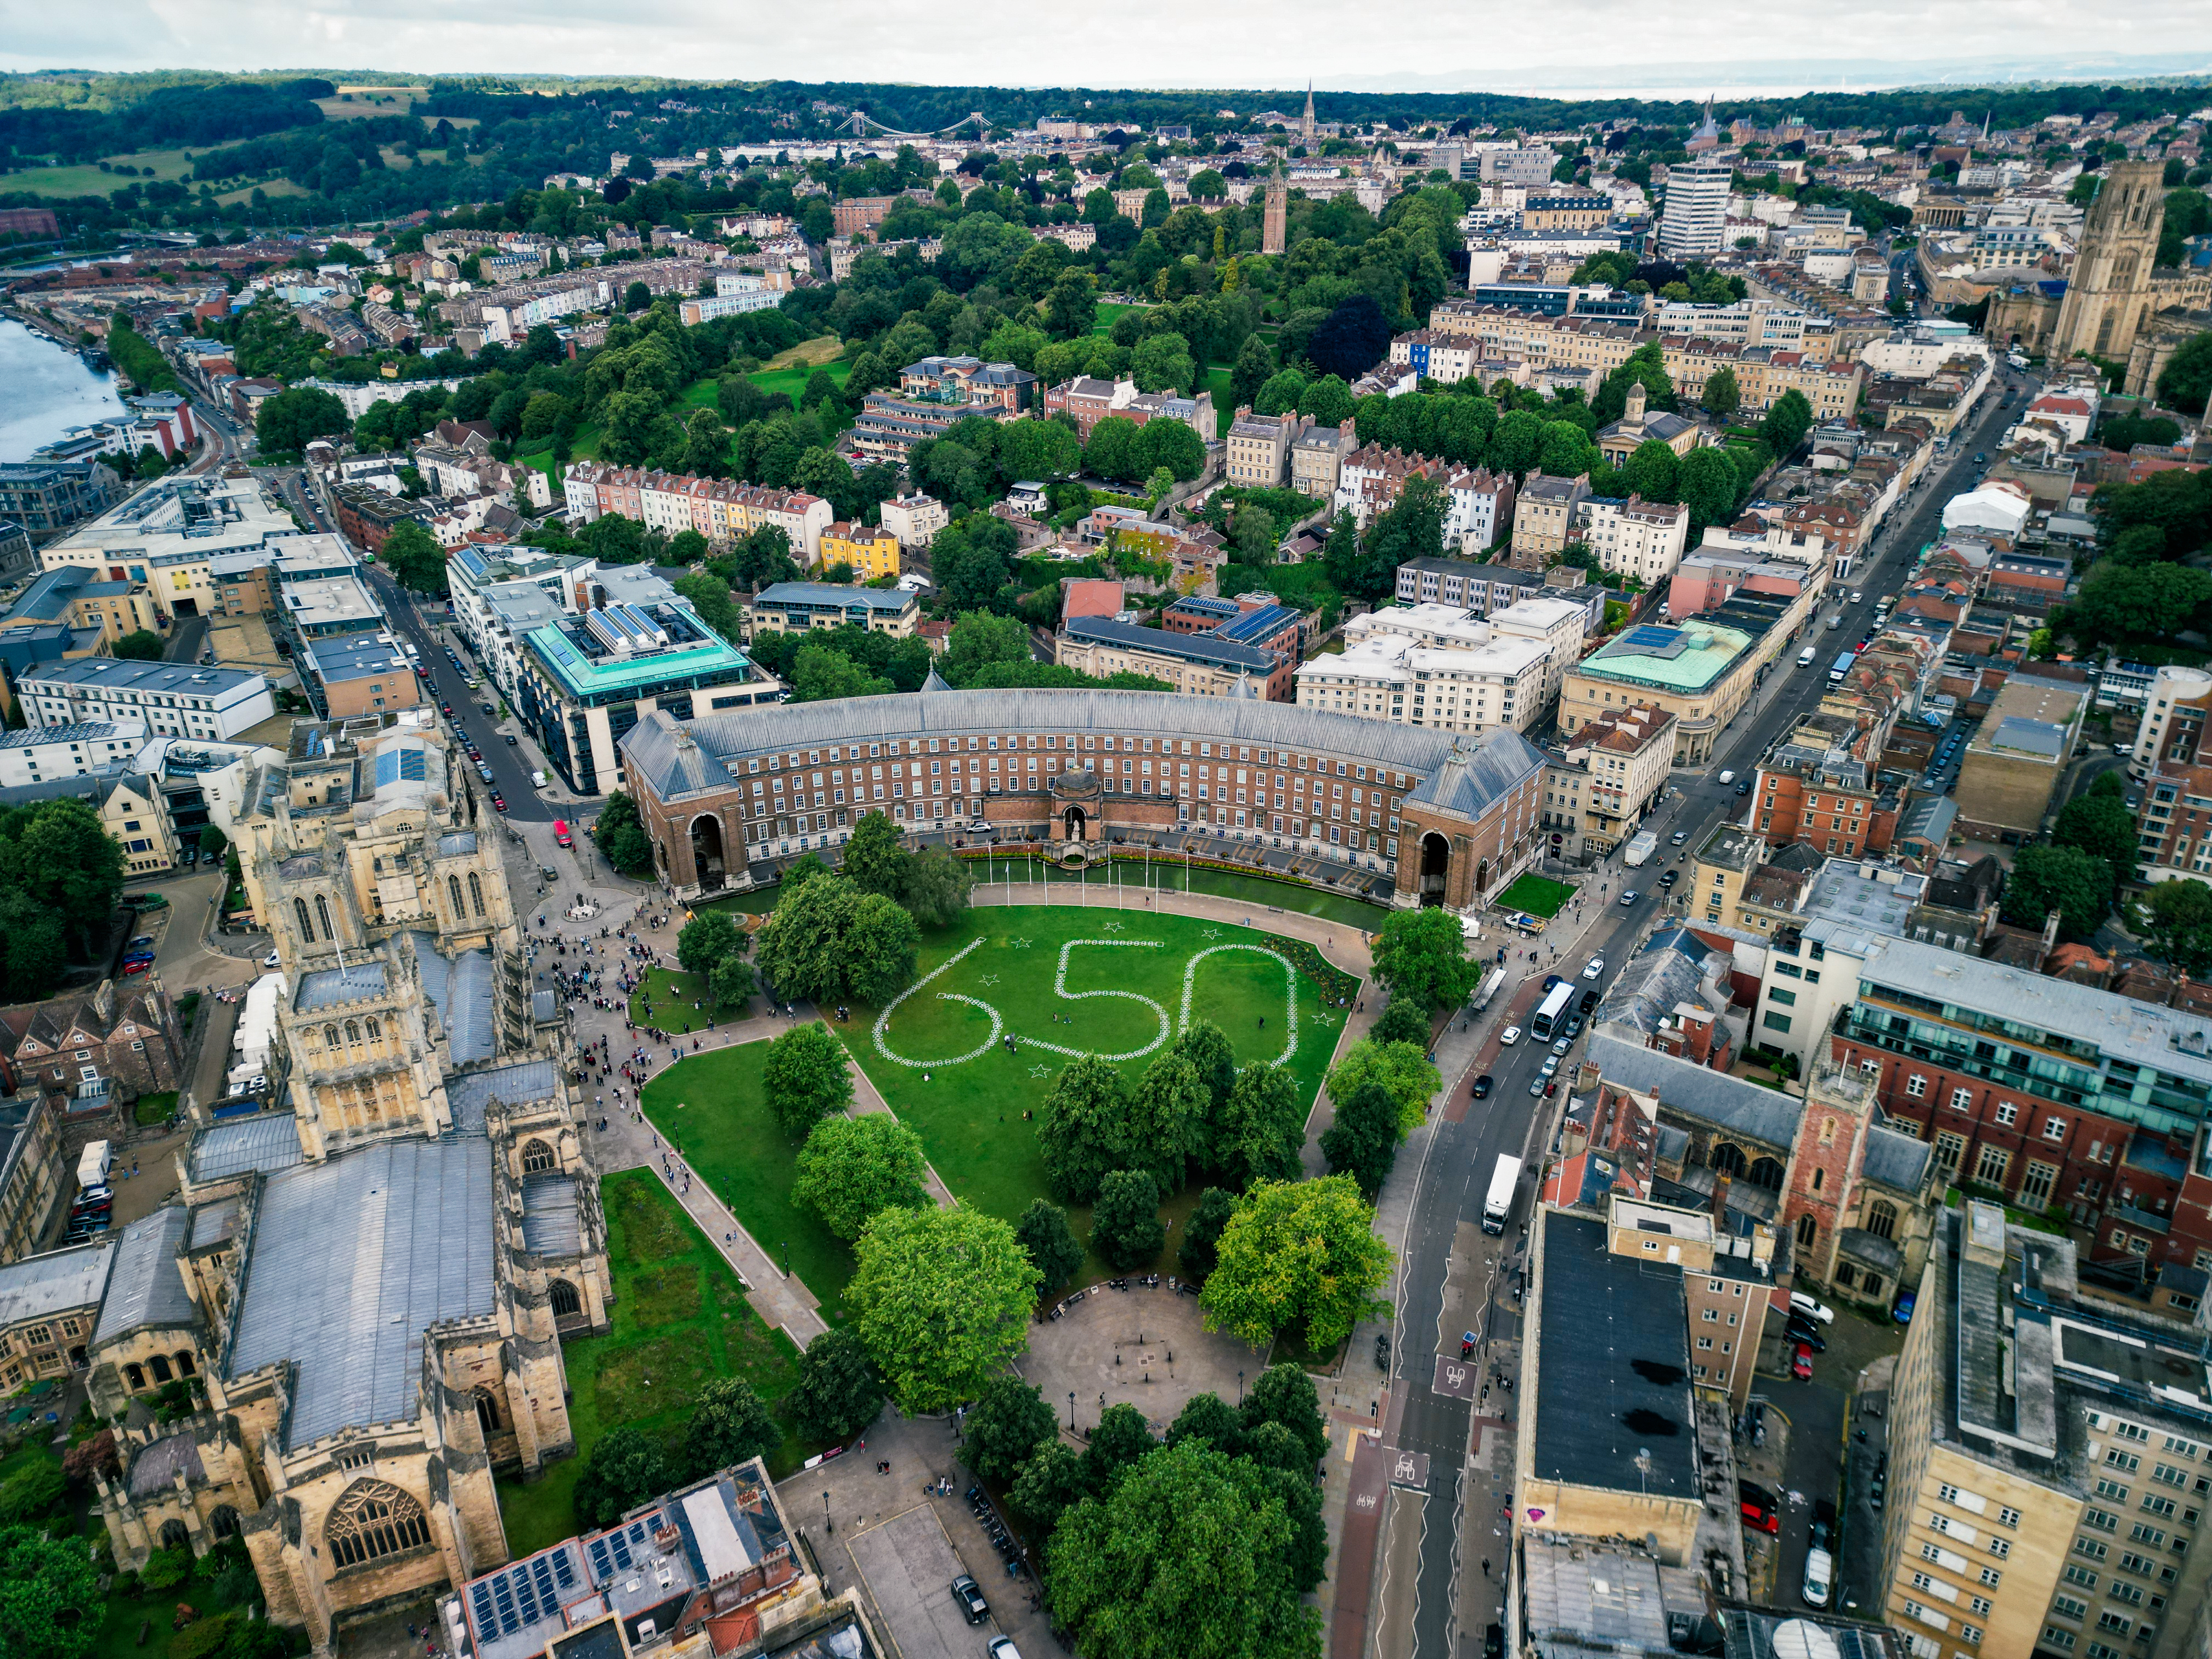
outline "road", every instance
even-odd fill
[[[1504,1555],[1480,1528],[1495,1522],[1486,1507],[1477,1516],[1462,1492],[1473,1411],[1469,1401],[1431,1389],[1432,1355],[1456,1352],[1460,1327],[1444,1318],[1447,1305],[1486,1307],[1493,1344],[1517,1337],[1517,1316],[1498,1292],[1520,1260],[1531,1196],[1526,1179],[1504,1237],[1492,1240],[1479,1230],[1488,1177],[1500,1153],[1522,1154],[1550,1133],[1559,1102],[1535,1101],[1528,1091],[1548,1050],[1527,1039],[1502,1051],[1488,1040],[1461,1075],[1444,1079],[1446,1101],[1415,1197],[1395,1346],[1396,1358],[1386,1439],[1392,1449],[1427,1454],[1431,1475],[1424,1492],[1397,1492],[1393,1504],[1418,1504],[1418,1525],[1395,1511],[1378,1536],[1373,1646],[1380,1659],[1458,1659],[1480,1650],[1481,1623],[1499,1617],[1500,1578],[1467,1577],[1485,1550]],[[1847,648],[1871,623],[1876,599],[1899,584],[1919,548],[1939,533],[1942,504],[1979,476],[1972,455],[1990,448],[2008,411],[2000,402],[2012,377],[1998,381],[1873,544],[1846,583],[1838,585],[1844,601],[1818,612],[1843,618],[1836,632],[1816,622],[1819,639]],[[1802,670],[1787,647],[1778,656],[1761,699],[1721,733],[1709,769],[1674,774],[1673,804],[1649,821],[1662,837],[1686,831],[1687,844],[1672,851],[1676,866],[1738,805],[1736,786],[1717,781],[1722,770],[1747,773],[1778,737],[1826,692],[1826,654]],[[1626,960],[1668,915],[1654,889],[1665,854],[1633,873],[1610,860],[1587,872],[1585,919],[1577,935],[1564,914],[1552,927],[1565,940],[1558,971],[1577,975],[1588,955],[1601,955],[1609,967]],[[1450,1113],[1467,1098],[1473,1073],[1488,1069],[1495,1091],[1453,1122]],[[1497,1027],[1521,1018],[1537,988],[1524,982],[1511,1004],[1487,1017]],[[1625,876],[1642,894],[1632,906],[1620,903]],[[1832,1493],[1832,1474],[1812,1497]],[[1534,963],[1521,966],[1540,986]]]

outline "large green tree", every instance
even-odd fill
[[[1037,1388],[1011,1374],[992,1378],[963,1421],[963,1461],[979,1475],[1003,1487],[1011,1486],[1022,1468],[1042,1445],[1054,1439],[1058,1426],[1056,1414]]]
[[[808,1135],[818,1122],[848,1106],[854,1094],[843,1046],[825,1026],[817,1022],[795,1026],[771,1042],[763,1073],[764,1097],[785,1133],[795,1140]]]
[[[575,1481],[573,1501],[578,1521],[588,1527],[605,1526],[641,1503],[668,1491],[673,1473],[659,1440],[633,1425],[623,1423],[609,1429],[594,1445]]]
[[[1125,1166],[1130,1149],[1128,1091],[1116,1066],[1099,1055],[1085,1054],[1071,1060],[1047,1090],[1038,1127],[1040,1154],[1053,1194],[1065,1203],[1089,1204],[1096,1198],[1101,1182],[1110,1171]]]
[[[1225,1182],[1242,1189],[1261,1180],[1292,1180],[1300,1173],[1300,1153],[1304,1139],[1305,1109],[1293,1078],[1285,1066],[1257,1062],[1240,1071],[1223,1110],[1221,1131],[1217,1142],[1217,1164]]]
[[[2087,792],[2069,802],[2061,812],[2051,837],[2055,845],[2075,848],[2105,861],[2115,872],[2131,872],[2136,862],[2139,833],[2136,819],[2126,806],[2120,775],[2110,772],[2101,775]]]
[[[726,912],[708,910],[698,913],[678,933],[677,956],[679,966],[686,972],[699,975],[708,975],[722,960],[742,948],[743,938],[738,927]]]
[[[1298,1333],[1310,1347],[1327,1348],[1344,1340],[1359,1320],[1382,1311],[1385,1305],[1376,1293],[1387,1280],[1394,1257],[1389,1247],[1373,1233],[1373,1212],[1349,1176],[1334,1176],[1304,1182],[1259,1183],[1240,1200],[1218,1246],[1218,1260],[1200,1295],[1200,1306],[1207,1328],[1227,1331],[1254,1346],[1265,1346],[1286,1331]]]
[[[261,450],[265,453],[298,453],[316,439],[349,433],[352,424],[343,402],[331,392],[315,387],[295,387],[264,399],[256,413],[256,434]]]
[[[1481,976],[1481,964],[1469,957],[1460,918],[1437,906],[1395,911],[1382,921],[1372,953],[1376,975],[1397,997],[1408,999],[1436,1013],[1463,1004]]]
[[[872,1216],[887,1206],[921,1207],[931,1202],[924,1181],[927,1163],[919,1137],[889,1112],[869,1112],[855,1116],[831,1115],[817,1121],[798,1154],[793,1199],[817,1212],[832,1232],[848,1241],[857,1238]]]
[[[903,844],[902,830],[884,812],[872,810],[862,816],[843,848],[842,873],[862,892],[880,894],[896,899],[902,890],[909,854]]]
[[[1332,1174],[1350,1174],[1370,1200],[1378,1194],[1394,1164],[1401,1135],[1396,1103],[1380,1084],[1370,1080],[1335,1104],[1333,1125],[1321,1136],[1321,1147]]]
[[[1042,1286],[1048,1294],[1069,1282],[1082,1265],[1084,1252],[1069,1226],[1066,1210],[1041,1196],[1034,1200],[1016,1223],[1016,1237],[1041,1273]]]
[[[1205,1112],[1210,1101],[1193,1065],[1170,1048],[1154,1057],[1131,1091],[1124,1137],[1124,1167],[1149,1169],[1163,1188],[1172,1192],[1182,1185],[1191,1122]]]
[[[395,580],[410,591],[442,599],[448,592],[446,553],[423,525],[409,519],[392,526],[378,556]]]
[[[960,1204],[949,1208],[885,1209],[872,1218],[856,1246],[856,1269],[844,1298],[893,1398],[908,1414],[940,1413],[977,1395],[999,1369],[1024,1346],[1040,1276],[1006,1222]]]
[[[880,1006],[911,982],[920,938],[914,919],[895,901],[880,894],[863,893],[843,876],[832,876],[785,890],[758,936],[757,962],[780,996],[831,1004],[855,1000]]]
[[[0,894],[20,895],[32,913],[52,918],[81,954],[88,954],[111,920],[122,887],[124,854],[89,804],[72,798],[20,806],[0,815]]]
[[[884,1397],[881,1379],[860,1337],[849,1329],[833,1327],[811,1340],[798,1358],[798,1382],[781,1404],[802,1437],[824,1443],[844,1440],[865,1429],[878,1414]]]
[[[1442,1087],[1441,1076],[1421,1048],[1411,1043],[1380,1043],[1370,1036],[1353,1044],[1327,1075],[1326,1085],[1333,1100],[1346,1099],[1364,1083],[1375,1081],[1386,1089],[1398,1103],[1401,1127],[1409,1131],[1424,1121],[1430,1103]]]
[[[713,1376],[701,1385],[684,1431],[684,1480],[696,1480],[731,1466],[774,1451],[782,1442],[782,1431],[753,1388],[740,1377]]]
[[[2022,848],[2014,860],[2001,905],[2004,919],[2023,927],[2041,930],[2051,911],[2058,912],[2062,933],[2071,939],[2086,939],[2109,914],[2114,880],[2112,865],[2074,847],[2033,846]]]
[[[1319,1659],[1321,1639],[1318,1615],[1303,1605],[1290,1557],[1295,1530],[1281,1495],[1258,1465],[1192,1438],[1146,1454],[1105,1495],[1079,1501],[1063,1516],[1048,1548],[1046,1583],[1055,1619],[1069,1631],[1079,1650],[1097,1659]]]
[[[653,860],[651,842],[645,831],[633,798],[622,789],[611,790],[591,832],[600,850],[619,873],[641,877],[651,870]]]
[[[16,1526],[0,1529],[0,1650],[16,1659],[84,1659],[94,1651],[100,1635],[104,1603],[92,1555],[81,1538],[48,1535],[49,1528]]]
[[[2196,980],[2212,975],[2212,889],[2201,881],[2177,878],[2160,882],[2148,888],[2133,908],[2147,952]]]
[[[1149,1263],[1164,1245],[1165,1230],[1158,1217],[1160,1188],[1149,1170],[1110,1171],[1102,1181],[1094,1208],[1091,1243],[1101,1256],[1118,1272],[1131,1272]]]

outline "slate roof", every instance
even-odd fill
[[[114,1262],[94,1335],[94,1343],[104,1343],[141,1328],[193,1322],[198,1313],[176,1265],[176,1255],[190,1226],[191,1211],[180,1205],[171,1205],[124,1229],[115,1245]]]
[[[1875,1125],[1867,1133],[1862,1170],[1864,1179],[1906,1193],[1919,1192],[1933,1149],[1929,1144],[1892,1128]]]
[[[132,1461],[126,1481],[131,1496],[143,1498],[172,1486],[176,1474],[182,1473],[189,1481],[205,1478],[194,1434],[183,1431],[151,1442]]]
[[[550,1098],[558,1088],[555,1064],[549,1060],[526,1060],[514,1064],[448,1076],[446,1090],[458,1133],[478,1136],[485,1132],[487,1104],[494,1099],[514,1105]]]
[[[1695,1063],[1601,1034],[1592,1036],[1587,1054],[1607,1082],[1644,1094],[1657,1094],[1662,1109],[1711,1123],[1715,1127],[1777,1146],[1793,1146],[1804,1107],[1801,1100],[1712,1070]]]
[[[448,1141],[399,1140],[370,1145],[325,1164],[301,1166],[272,1176],[264,1188],[225,1371],[233,1378],[285,1360],[297,1368],[285,1445],[294,1449],[345,1428],[410,1419],[417,1409],[424,1331],[436,1322],[489,1315],[495,1303],[491,1151],[488,1140],[471,1136]]]
[[[1522,778],[1541,772],[1541,754],[1517,733],[1499,730],[1463,746],[1471,759],[1449,784],[1425,776],[1445,766],[1460,740],[1444,732],[1319,711],[1277,702],[1190,696],[1148,691],[1013,690],[920,693],[763,707],[679,723],[662,714],[644,719],[621,740],[623,752],[663,799],[730,787],[748,758],[838,743],[1044,731],[1187,737],[1213,741],[1316,750],[1425,775],[1412,798],[1463,811],[1486,806]]]
[[[541,1174],[526,1177],[523,1184],[524,1212],[522,1231],[524,1248],[535,1255],[572,1255],[581,1248],[576,1182],[566,1175]]]
[[[295,997],[295,1012],[307,1012],[380,996],[386,988],[386,964],[380,959],[302,974]]]
[[[193,1182],[204,1183],[254,1170],[268,1174],[297,1164],[302,1160],[295,1115],[290,1113],[260,1114],[216,1124],[196,1133],[188,1156]]]
[[[90,1306],[100,1301],[109,1276],[115,1244],[106,1242],[33,1255],[0,1267],[0,1329],[30,1318],[49,1316],[66,1309]]]

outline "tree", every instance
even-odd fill
[[[23,898],[36,918],[48,920],[74,939],[80,955],[89,951],[92,939],[106,927],[122,887],[123,851],[88,803],[72,799],[21,806],[0,814],[0,891]],[[33,918],[10,915],[10,965],[15,967],[13,930]]]
[[[1132,468],[1132,449],[1139,428],[1126,416],[1107,416],[1095,423],[1083,449],[1085,469],[1103,478],[1125,479],[1135,477]]]
[[[1672,447],[1663,441],[1656,438],[1645,440],[1632,452],[1620,470],[1622,481],[1632,493],[1650,501],[1674,502],[1679,494],[1679,459]]]
[[[600,850],[618,872],[626,875],[641,875],[652,867],[651,843],[644,830],[634,799],[623,790],[611,790],[591,832]]]
[[[1297,411],[1323,426],[1340,427],[1354,415],[1354,402],[1349,386],[1342,377],[1329,373],[1308,383],[1299,394],[1297,404]]]
[[[814,1125],[799,1154],[793,1198],[817,1212],[835,1236],[848,1241],[857,1238],[874,1213],[889,1206],[922,1207],[931,1201],[924,1182],[926,1160],[919,1138],[889,1112],[871,1112],[854,1116],[835,1115],[823,1117]]]
[[[1197,372],[1187,339],[1179,333],[1164,332],[1147,337],[1138,344],[1132,355],[1131,374],[1140,392],[1153,392],[1192,389]]]
[[[1732,368],[1724,366],[1708,375],[1705,383],[1700,400],[1706,412],[1724,422],[1740,408],[1741,400],[1738,380]]]
[[[980,670],[995,663],[1030,661],[1033,655],[1028,630],[1018,619],[979,611],[964,613],[955,620],[945,652],[938,665],[939,674],[954,687],[965,687]]]
[[[1050,1534],[1067,1510],[1091,1494],[1089,1465],[1085,1453],[1057,1438],[1043,1443],[1024,1466],[1008,1496],[1018,1511],[1030,1521],[1038,1534]]]
[[[1359,1320],[1382,1311],[1385,1305],[1375,1294],[1390,1272],[1393,1252],[1373,1231],[1373,1212],[1350,1177],[1336,1175],[1301,1182],[1260,1182],[1240,1200],[1218,1246],[1218,1260],[1200,1297],[1206,1328],[1228,1332],[1255,1346],[1265,1346],[1285,1330],[1300,1332],[1310,1347],[1328,1348],[1345,1340]]]
[[[1365,1082],[1380,1083],[1397,1103],[1401,1127],[1410,1132],[1425,1120],[1430,1101],[1442,1087],[1441,1077],[1421,1048],[1407,1043],[1381,1043],[1370,1036],[1353,1044],[1327,1075],[1326,1085],[1333,1100],[1346,1100]]]
[[[920,939],[913,918],[894,901],[880,894],[862,893],[841,874],[811,880],[796,888],[785,886],[775,908],[758,933],[757,961],[779,996],[833,1004],[850,1000],[881,1004],[910,982]]]
[[[353,425],[343,402],[332,392],[315,387],[295,387],[264,399],[256,415],[256,436],[264,454],[300,453],[316,439],[348,433]]]
[[[1183,1227],[1183,1241],[1178,1249],[1178,1261],[1185,1277],[1200,1281],[1212,1271],[1217,1260],[1218,1242],[1234,1212],[1236,1196],[1230,1190],[1211,1186],[1201,1194],[1199,1205]]]
[[[1283,1428],[1291,1436],[1303,1454],[1303,1467],[1309,1471],[1327,1454],[1329,1440],[1313,1381],[1301,1364],[1286,1361],[1267,1366],[1246,1393],[1239,1413],[1248,1434],[1269,1423]]]
[[[2201,881],[2169,879],[2150,887],[2135,906],[2144,945],[2149,953],[2192,978],[2201,979],[2212,971],[2212,890]]]
[[[1107,1175],[1101,1182],[1094,1210],[1091,1243],[1116,1271],[1132,1271],[1152,1261],[1165,1243],[1165,1231],[1158,1218],[1159,1187],[1151,1173],[1144,1170],[1116,1170]]]
[[[1395,911],[1383,920],[1374,947],[1373,960],[1376,976],[1391,989],[1394,997],[1408,999],[1434,1013],[1462,1005],[1476,986],[1482,972],[1480,963],[1469,959],[1462,921],[1447,909],[1429,908]]]
[[[724,957],[709,969],[707,977],[708,988],[717,1009],[740,1009],[756,994],[757,979],[752,966],[739,956],[733,953]]]
[[[1127,477],[1148,477],[1163,469],[1178,481],[1194,479],[1203,471],[1206,463],[1206,445],[1196,432],[1183,421],[1163,418],[1149,422],[1137,431],[1130,444]]]
[[[726,912],[703,910],[682,927],[677,939],[677,959],[681,969],[696,975],[706,975],[723,959],[742,950],[743,939],[739,931]]]
[[[1181,1187],[1191,1121],[1208,1109],[1209,1099],[1192,1065],[1171,1048],[1155,1056],[1131,1092],[1123,1140],[1126,1156],[1118,1162],[1123,1166],[1151,1170],[1161,1187],[1170,1191]]]
[[[1108,1407],[1090,1435],[1085,1455],[1087,1489],[1093,1495],[1104,1494],[1158,1445],[1143,1413],[1132,1405],[1121,1403]]]
[[[1177,1034],[1170,1049],[1191,1064],[1203,1097],[1186,1123],[1185,1142],[1189,1158],[1203,1170],[1220,1168],[1220,1148],[1229,1098],[1237,1081],[1234,1052],[1225,1034],[1212,1021],[1198,1018]]]
[[[1000,1366],[1022,1349],[1040,1275],[1005,1222],[962,1205],[949,1208],[887,1209],[876,1214],[857,1243],[855,1273],[845,1292],[845,1302],[895,1401],[909,1414],[944,1412],[959,1401],[975,1398]]]
[[[672,585],[692,607],[704,623],[727,642],[738,643],[743,637],[742,615],[727,584],[721,577],[708,572],[696,572],[677,578]]]
[[[1340,301],[1308,340],[1305,354],[1322,374],[1335,374],[1348,384],[1363,376],[1388,354],[1391,337],[1390,324],[1372,296],[1358,292]]]
[[[884,812],[873,810],[863,815],[844,847],[842,872],[861,892],[876,893],[896,898],[902,893],[909,855],[902,846],[902,830]]]
[[[911,856],[906,868],[901,896],[904,906],[920,927],[941,927],[951,926],[968,908],[975,879],[966,863],[943,847],[933,847]]]
[[[1243,1437],[1243,1422],[1237,1410],[1210,1391],[1191,1397],[1166,1432],[1165,1443],[1172,1445],[1187,1439],[1199,1439],[1232,1456],[1239,1450]]]
[[[1256,332],[1247,336],[1241,348],[1231,376],[1231,408],[1252,406],[1262,386],[1266,385],[1275,371],[1274,358],[1264,338]]]
[[[161,660],[164,649],[163,641],[158,635],[149,630],[137,629],[123,635],[116,641],[112,647],[112,654],[118,659],[149,661]]]
[[[2112,866],[2100,859],[2072,847],[2033,846],[2022,848],[2015,858],[2002,898],[2002,913],[2005,920],[2022,927],[2041,930],[2052,910],[2059,913],[2062,933],[2069,939],[2082,939],[2092,934],[2108,913],[2113,889]]]
[[[445,550],[422,525],[410,519],[395,525],[388,533],[379,557],[395,580],[410,591],[442,599],[448,592]]]
[[[2157,386],[2159,403],[2193,416],[2201,415],[2212,396],[2212,333],[2199,333],[2177,349],[2160,374]]]
[[[1367,1035],[1377,1043],[1412,1043],[1426,1052],[1432,1030],[1432,1016],[1411,996],[1394,995]]]
[[[1265,380],[1255,394],[1251,405],[1257,415],[1273,416],[1295,410],[1306,383],[1304,374],[1296,368],[1285,367]]]
[[[1732,516],[1743,486],[1735,468],[1724,450],[1711,446],[1693,449],[1678,465],[1676,485],[1679,499],[1688,507],[1696,527],[1727,522]]]
[[[621,1424],[609,1430],[596,1443],[578,1475],[572,1499],[578,1520],[586,1527],[605,1526],[637,1504],[669,1490],[672,1472],[659,1443],[636,1427]]]
[[[818,1442],[837,1442],[858,1433],[876,1419],[884,1398],[881,1381],[861,1340],[851,1330],[833,1327],[814,1339],[801,1353],[797,1363],[798,1382],[781,1404],[802,1437]]]
[[[1760,423],[1760,434],[1778,458],[1789,458],[1802,442],[1813,424],[1812,409],[1802,392],[1791,389],[1775,403]]]
[[[83,1659],[94,1650],[100,1632],[104,1603],[93,1557],[82,1540],[64,1536],[46,1537],[42,1529],[20,1526],[0,1528],[0,1649],[15,1659]]]
[[[1054,1439],[1058,1427],[1056,1414],[1037,1388],[1014,1376],[1002,1375],[991,1379],[964,1419],[963,1461],[980,1476],[1003,1487],[1011,1485],[1038,1449]]]
[[[1106,1175],[1124,1165],[1128,1143],[1128,1093],[1119,1070],[1098,1054],[1075,1057],[1061,1072],[1047,1091],[1038,1129],[1040,1154],[1054,1197],[1066,1203],[1088,1204],[1094,1200]]]
[[[2166,641],[2193,628],[2212,599],[2212,575],[2199,568],[2163,562],[2139,567],[2108,558],[2094,565],[2083,580],[2078,599],[2064,610],[2053,626],[2089,639],[2119,643]]]
[[[1401,1136],[1396,1103],[1379,1083],[1366,1081],[1347,1098],[1336,1102],[1333,1124],[1321,1137],[1320,1146],[1332,1174],[1348,1174],[1357,1181],[1362,1193],[1371,1200],[1379,1192],[1392,1167]]]
[[[1042,1197],[1036,1199],[1015,1224],[1016,1237],[1041,1273],[1042,1288],[1048,1293],[1069,1282],[1082,1266],[1084,1252],[1069,1227],[1066,1210]]]
[[[2136,860],[2139,833],[2135,818],[2125,805],[2119,775],[2107,772],[2100,776],[2087,792],[2074,799],[2062,810],[2052,836],[2054,845],[2075,848],[2105,861],[2114,872],[2132,872]]]
[[[815,1126],[832,1114],[844,1110],[854,1097],[843,1047],[826,1027],[817,1022],[794,1027],[772,1041],[763,1067],[763,1093],[785,1133],[795,1140],[809,1135]]]
[[[1295,1180],[1300,1173],[1299,1154],[1304,1144],[1305,1115],[1294,1080],[1282,1066],[1256,1062],[1240,1072],[1224,1111],[1218,1162],[1225,1181],[1242,1190],[1259,1180]]]
[[[1046,1582],[1055,1620],[1068,1630],[1077,1650],[1104,1659],[1319,1659],[1319,1615],[1302,1605],[1289,1559],[1295,1533],[1284,1501],[1258,1467],[1194,1438],[1148,1453],[1108,1493],[1079,1502],[1062,1516],[1048,1548]]]
[[[1374,520],[1360,539],[1360,555],[1345,592],[1352,597],[1377,601],[1395,590],[1396,569],[1413,559],[1441,557],[1443,550],[1443,527],[1449,503],[1444,489],[1428,476],[1409,477],[1393,506]]]
[[[774,1450],[782,1443],[782,1431],[750,1384],[739,1378],[717,1376],[702,1384],[684,1432],[684,1480],[695,1480]]]

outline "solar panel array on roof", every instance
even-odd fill
[[[400,781],[423,781],[426,778],[426,762],[424,751],[418,748],[409,747],[395,749],[388,747],[378,753],[375,761],[375,783],[380,788]]]
[[[1679,653],[1683,647],[1684,634],[1679,629],[1649,624],[1632,628],[1622,636],[1621,646],[1624,650],[1655,656],[1669,656]]]

